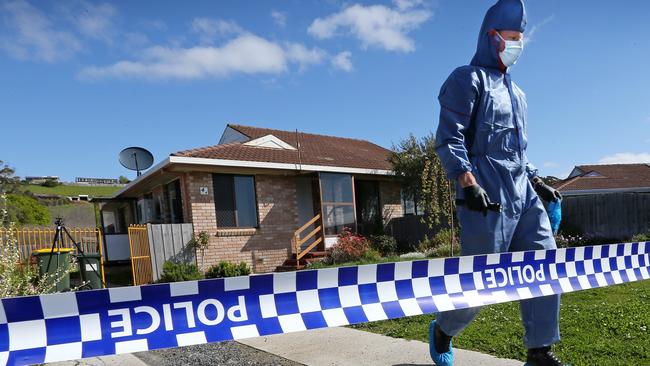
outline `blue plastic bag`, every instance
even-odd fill
[[[555,236],[557,234],[561,221],[562,217],[561,206],[561,199],[557,199],[557,200],[548,204],[547,211],[549,218],[552,230]]]

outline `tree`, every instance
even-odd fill
[[[122,184],[126,184],[130,183],[130,180],[125,176],[121,175],[120,177],[119,175],[119,183]]]
[[[15,170],[1,160],[0,161],[0,193],[4,192],[5,193],[14,193],[17,191],[19,183],[19,178],[14,176]]]
[[[393,171],[403,178],[403,190],[406,195],[414,198],[419,208],[424,209],[423,221],[431,228],[443,224],[450,224],[453,217],[451,197],[453,193],[452,186],[447,180],[441,163],[435,151],[435,137],[431,134],[419,140],[412,134],[407,138],[401,140],[399,144],[393,147],[393,151],[389,159],[393,166]]]

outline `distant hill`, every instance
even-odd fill
[[[26,191],[30,191],[35,194],[42,194],[68,196],[87,195],[91,197],[107,197],[118,191],[123,186],[97,186],[75,185],[68,185],[64,184],[54,187],[46,187],[39,185],[24,184],[26,185],[21,185],[21,190]]]

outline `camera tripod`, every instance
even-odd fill
[[[58,217],[55,220],[56,230],[53,239],[50,254],[46,268],[45,273],[49,273],[49,271],[52,260],[53,255],[56,248],[56,268],[59,269],[59,260],[60,250],[62,246],[63,238],[64,233],[75,247],[77,251],[78,256],[84,258],[85,254],[80,244],[76,242],[66,227],[64,223],[62,218]],[[100,280],[103,287],[106,288],[106,285],[102,277],[97,270],[96,266],[91,265],[92,271],[97,275]]]

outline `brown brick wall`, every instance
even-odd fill
[[[297,207],[295,181],[292,176],[260,175],[255,176],[259,226],[256,230],[246,229],[224,229],[217,226],[211,173],[194,172],[187,175],[187,195],[190,199],[191,218],[195,234],[205,230],[210,236],[210,243],[203,256],[197,252],[197,263],[205,269],[223,260],[237,262],[243,261],[250,265],[255,272],[270,272],[285,261],[290,253],[290,244],[293,233],[298,227]],[[208,195],[200,195],[201,186],[208,187]]]

